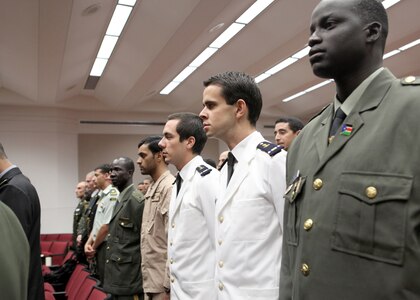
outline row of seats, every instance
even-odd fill
[[[40,240],[43,241],[66,241],[71,242],[72,240],[72,234],[70,233],[55,233],[51,234],[41,234],[40,236]]]
[[[70,244],[68,241],[45,241],[45,240],[40,242],[41,244],[41,256],[46,258],[47,257],[51,257],[52,259],[52,265],[61,265],[63,262],[65,257],[68,252],[68,251]]]
[[[63,299],[70,300],[107,300],[111,299],[111,296],[104,292],[102,288],[99,287],[99,281],[90,275],[88,270],[85,265],[81,264],[77,264],[65,287],[64,291],[60,292],[55,291],[53,286],[46,282],[44,286],[45,290],[45,300],[59,300]]]

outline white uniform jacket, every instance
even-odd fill
[[[200,299],[211,300],[216,299],[216,291],[214,279],[215,253],[214,229],[215,217],[215,205],[220,173],[215,169],[204,162],[201,156],[196,156],[179,172],[183,180],[178,196],[176,194],[177,189],[175,185],[172,190],[172,197],[170,202],[169,215],[168,246],[168,258],[171,281],[171,300],[196,300]]]
[[[222,167],[221,174],[220,187],[221,191],[216,204],[216,269],[215,278],[219,300],[277,300],[279,296],[279,284],[283,229],[282,231],[285,184],[285,169],[286,153],[277,146],[265,141],[262,135],[258,132],[254,132],[238,144],[232,151],[237,161],[233,175],[227,188],[227,163]],[[256,148],[260,145],[260,149]]]

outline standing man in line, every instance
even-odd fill
[[[23,175],[19,168],[11,163],[8,159],[2,144],[0,142],[0,201],[9,206],[11,210],[15,213],[20,222],[28,240],[30,249],[29,279],[27,292],[28,300],[37,300],[44,299],[44,292],[43,279],[41,269],[40,244],[40,204],[37,192],[35,188],[27,177]]]
[[[217,299],[214,281],[215,261],[215,247],[214,232],[216,195],[219,187],[219,172],[204,161],[200,154],[205,145],[207,138],[202,122],[198,115],[190,113],[177,113],[169,116],[163,131],[163,137],[159,144],[163,151],[166,163],[172,163],[179,171],[170,202],[169,215],[168,252],[168,257],[171,280],[170,300],[190,300],[203,299],[210,300]]]
[[[78,199],[78,203],[76,208],[74,212],[73,221],[73,231],[72,244],[72,248],[75,250],[77,246],[77,240],[79,224],[86,208],[88,204],[88,203],[84,198],[85,193],[86,189],[86,181],[82,181],[77,184],[75,191],[76,197]]]
[[[162,137],[160,136],[151,136],[143,139],[138,146],[138,158],[137,162],[143,175],[150,175],[153,180],[146,193],[141,235],[141,245],[142,265],[143,287],[146,300],[164,300],[169,299],[169,292],[170,284],[166,266],[167,258],[167,247],[168,215],[169,205],[173,183],[175,179],[168,169],[167,165],[162,154],[162,150],[158,144]]]
[[[282,117],[275,121],[275,128],[274,132],[276,144],[282,147],[287,151],[293,141],[297,136],[300,132],[304,126],[302,122],[298,119],[293,117]]]
[[[260,91],[253,78],[241,72],[227,72],[212,77],[204,82],[203,103],[204,107],[200,114],[208,137],[216,137],[225,142],[230,150],[226,164],[221,169],[220,193],[216,205],[216,270],[215,277],[219,300],[238,299],[250,299],[277,300],[279,296],[279,275],[281,259],[282,233],[285,180],[285,163],[286,153],[278,146],[267,142],[255,127],[262,108],[262,100]]]
[[[384,50],[388,29],[387,13],[379,0],[324,0],[319,3],[312,14],[308,44],[311,48],[309,58],[314,74],[322,78],[333,78],[336,86],[336,95],[331,104],[310,121],[295,140],[288,155],[287,170],[287,180],[290,187],[286,193],[284,250],[281,274],[280,300],[300,299],[323,300],[370,300],[374,299],[393,300],[420,299],[420,284],[416,274],[420,274],[420,139],[417,119],[420,114],[420,80],[412,75],[398,81],[389,70],[382,67]]]
[[[12,299],[27,300],[27,293],[30,253],[28,241],[20,223],[13,211],[6,205],[0,201],[0,269],[2,273],[0,277],[0,288],[2,299]]]
[[[110,178],[111,166],[108,164],[99,165],[95,170],[95,182],[97,187],[101,190],[98,202],[98,206],[95,215],[93,227],[88,240],[85,245],[85,254],[89,259],[96,258],[94,270],[98,276],[100,280],[103,284],[106,255],[106,248],[105,246],[109,229],[109,223],[120,192],[113,186]]]
[[[144,294],[142,286],[140,243],[140,235],[144,202],[143,194],[134,187],[133,182],[133,177],[135,166],[133,161],[130,158],[124,157],[113,160],[111,175],[112,184],[118,189],[120,193],[109,226],[109,234],[107,244],[107,249],[105,269],[105,274],[103,287],[106,292],[112,294],[112,300],[144,300]]]

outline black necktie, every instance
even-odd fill
[[[345,118],[346,118],[346,114],[340,109],[342,108],[338,108],[336,112],[330,129],[329,136],[329,142],[331,142],[337,132],[339,128],[342,124]]]
[[[228,185],[231,178],[233,174],[234,170],[234,165],[236,161],[236,159],[232,153],[230,151],[228,154],[227,162],[228,166],[228,170],[227,185]]]
[[[182,178],[180,174],[181,173],[178,173],[175,181],[176,185],[177,191],[176,195],[178,195],[179,191],[180,191],[183,179]]]

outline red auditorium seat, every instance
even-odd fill
[[[51,246],[49,250],[50,254],[51,257],[52,255],[52,264],[55,265],[61,265],[67,253],[69,245],[69,242],[61,241],[53,241]]]
[[[110,295],[104,292],[102,288],[95,286],[94,286],[87,300],[106,300],[111,299]]]
[[[87,300],[94,286],[96,286],[99,282],[98,280],[93,277],[89,276],[85,278],[82,284],[76,294],[74,299],[81,300]]]
[[[46,235],[45,240],[48,241],[54,241],[58,240],[58,238],[60,234],[44,234]]]
[[[46,300],[56,300],[52,292],[48,291],[45,291],[44,295],[45,299]]]

